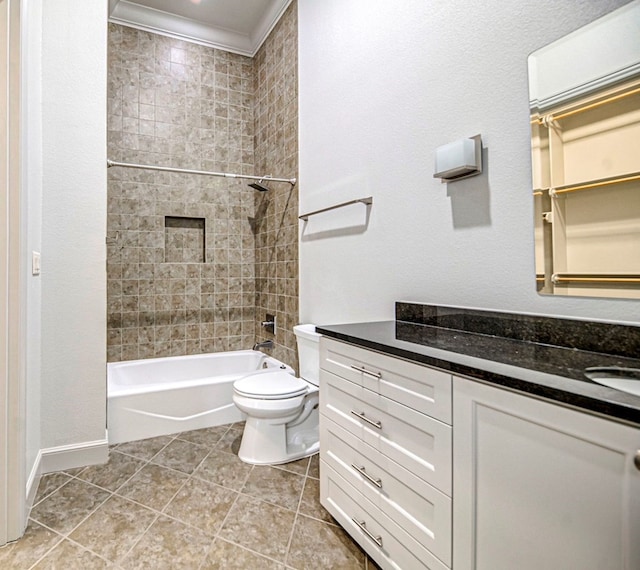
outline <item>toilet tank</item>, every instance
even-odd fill
[[[297,338],[298,353],[300,368],[300,377],[316,386],[319,386],[319,340],[321,335],[315,332],[315,325],[311,324],[303,324],[292,327]]]

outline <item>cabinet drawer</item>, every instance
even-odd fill
[[[451,375],[429,367],[416,364],[327,338],[322,336],[320,344],[320,356],[321,368],[414,409],[450,424],[452,415]]]
[[[451,565],[451,554],[452,512],[451,499],[391,460],[364,443],[355,436],[326,417],[321,416],[321,459],[332,468],[392,520],[446,564]]]
[[[452,436],[450,426],[326,371],[320,370],[320,399],[321,413],[369,445],[441,491],[450,496],[451,490]]]
[[[321,503],[347,531],[383,569],[404,570],[446,570],[448,567],[403,530],[321,459],[320,468],[320,491]]]

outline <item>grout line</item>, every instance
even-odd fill
[[[37,519],[31,517],[34,521],[43,526],[61,535],[66,538],[74,531],[102,506],[115,494],[111,491],[107,490],[103,488],[86,481],[78,479],[83,483],[91,486],[95,488],[108,493],[107,497],[88,512],[85,517],[80,520],[80,522],[73,527],[68,532],[64,533],[55,530]]]
[[[310,468],[311,460],[312,459],[308,458],[307,466],[303,480],[303,483],[294,517],[293,524],[291,529],[289,538],[285,552],[284,562],[286,566],[288,561],[295,530],[298,521],[298,517],[300,514],[300,505],[302,504],[302,500],[308,477],[308,473]]]
[[[215,535],[210,545],[206,555],[201,565],[205,562],[210,553],[213,546],[218,539],[225,540],[220,537],[220,533],[224,527],[230,514],[234,508],[241,494],[240,492],[236,492],[236,496],[232,504],[227,512],[215,534]],[[249,473],[253,470],[252,469]]]
[[[28,568],[30,570],[36,566],[41,562],[60,544],[65,540],[64,536],[50,528],[44,525],[37,523],[55,534],[60,538],[48,549],[47,549],[45,553]],[[33,521],[36,522],[38,521]]]
[[[153,512],[156,513],[156,516],[138,538],[138,539],[134,541],[130,548],[117,560],[116,564],[120,565],[120,563],[126,559],[126,558],[148,533],[150,529],[156,522],[160,518],[160,513],[158,513],[152,509]]]
[[[116,563],[101,555],[92,550],[86,546],[72,539],[67,536],[56,546],[59,546],[64,540],[68,541],[81,549],[89,552],[93,555],[104,561],[108,564],[115,564],[116,566],[120,566]]]
[[[251,548],[247,547],[227,538],[217,537],[215,540],[219,540],[231,544],[258,556],[265,559],[272,561],[280,565],[285,565],[285,562],[272,557]]]
[[[74,477],[64,472],[69,478],[67,480],[48,494],[43,497],[38,501],[33,504],[30,509],[30,511],[45,500],[61,489],[71,481]]]

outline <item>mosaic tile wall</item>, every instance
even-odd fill
[[[107,234],[108,250],[108,361],[114,361],[247,348],[255,342],[255,248],[254,225],[255,191],[242,182],[219,178],[113,167],[109,169]],[[108,135],[109,158],[118,161],[250,174],[254,173],[254,68],[253,59],[112,24],[109,28]]]
[[[292,187],[285,183],[271,183],[269,192],[256,196],[256,319],[261,322],[267,313],[276,315],[278,328],[275,338],[256,324],[256,334],[260,339],[274,338],[276,344],[273,355],[295,366],[297,356],[295,337],[291,328],[298,323],[298,186]],[[254,58],[256,84],[255,95],[255,156],[256,170],[278,177],[291,178],[298,176],[297,3],[293,2]]]

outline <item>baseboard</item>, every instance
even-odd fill
[[[34,503],[42,473],[42,450],[39,450],[31,470],[28,476],[26,484],[26,503],[25,507],[27,514],[31,511],[30,510]]]
[[[48,473],[92,465],[106,463],[108,459],[108,441],[105,433],[105,439],[43,449],[41,451],[41,473]]]

